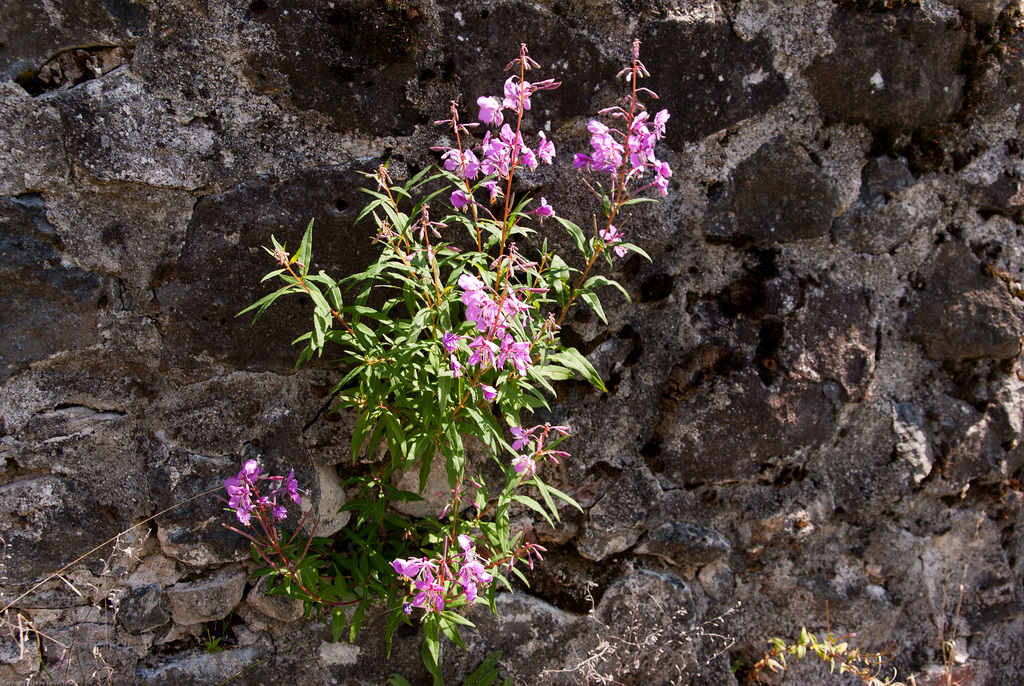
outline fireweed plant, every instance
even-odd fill
[[[539,66],[522,46],[501,94],[477,98],[478,122],[463,123],[455,103],[446,121],[455,145],[437,148],[443,167],[419,173],[402,185],[395,184],[384,164],[372,175],[371,201],[358,218],[372,217],[383,253],[367,270],[337,281],[322,271],[311,274],[312,221],[294,255],[272,237],[271,253],[280,266],[263,278],[283,281],[283,286],[246,309],[260,315],[282,295],[308,296],[315,305],[312,330],[295,341],[305,343],[298,364],[322,353],[329,342],[341,348],[347,372],[334,391],[339,405],[358,413],[351,442],[352,459],[374,454],[383,440],[389,456],[369,474],[345,481],[360,494],[341,508],[354,513],[340,543],[328,538],[280,533],[287,499],[302,504],[295,476],[267,476],[253,460],[225,483],[228,504],[243,528],[230,527],[250,539],[258,576],[268,576],[268,592],[303,600],[307,613],[330,624],[336,642],[346,630],[353,641],[371,604],[387,607],[387,645],[398,626],[417,618],[424,627],[423,660],[438,682],[440,635],[465,648],[457,627],[471,624],[457,610],[481,602],[496,612],[495,593],[513,574],[527,582],[521,567],[540,559],[544,548],[510,529],[510,507],[516,502],[552,523],[559,518],[559,507],[578,503],[540,478],[539,465],[569,457],[557,447],[569,435],[567,426],[524,425],[522,414],[547,405],[553,382],[579,375],[604,391],[599,374],[579,352],[560,343],[557,332],[570,308],[580,300],[606,322],[597,287],[612,286],[627,295],[621,285],[592,272],[598,260],[645,252],[623,239],[624,208],[666,194],[672,169],[653,152],[670,116],[664,109],[651,116],[640,97],[658,97],[637,83],[648,74],[634,42],[631,64],[620,72],[629,90],[624,99],[588,123],[592,152],[575,156],[574,165],[602,206],[590,235],[557,214],[551,203],[514,192],[514,179],[554,160],[555,147],[542,130],[529,148],[522,124],[535,96],[560,85],[551,79],[529,82],[526,74]],[[441,461],[447,476],[447,505],[437,518],[407,519],[388,508],[389,502],[422,499],[392,486],[396,476],[418,464],[421,493],[433,466]],[[562,225],[582,257],[582,269],[573,268],[544,244],[532,258],[516,245],[534,233],[529,224],[547,219]],[[463,437],[476,437],[504,472],[504,483],[494,490],[467,469]],[[468,231],[472,250],[459,250],[444,234],[459,225]],[[389,297],[378,310],[366,304],[375,288]],[[440,220],[431,210],[447,200],[451,208]]]

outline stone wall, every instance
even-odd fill
[[[311,217],[316,219],[317,267],[342,275],[373,260],[372,226],[352,223],[363,202],[360,172],[389,157],[398,176],[434,163],[448,104],[497,91],[521,40],[561,89],[540,95],[529,126],[548,129],[561,158],[522,185],[583,223],[594,209],[570,162],[587,144],[586,117],[616,98],[615,74],[638,36],[654,89],[673,116],[662,153],[676,171],[667,201],[637,211],[624,228],[654,260],[624,259],[614,270],[633,302],[608,293],[608,327],[580,311],[562,333],[603,373],[608,393],[565,382],[549,419],[572,426],[571,459],[546,475],[585,506],[555,530],[521,512],[517,522],[550,549],[527,589],[500,597],[501,617],[474,609],[469,653],[447,646],[442,657],[449,684],[459,683],[491,650],[502,649],[501,668],[518,683],[739,683],[772,634],[795,639],[799,629],[856,631],[870,649],[899,645],[894,667],[931,685],[946,664],[962,685],[1015,684],[1024,680],[1024,445],[1024,372],[1020,358],[1024,319],[1024,62],[1021,2],[1004,0],[543,0],[535,2],[409,0],[26,0],[0,5],[0,581],[4,605],[0,682],[212,685],[246,668],[232,683],[381,684],[392,671],[423,684],[417,630],[400,631],[385,662],[380,617],[371,618],[355,644],[332,644],[292,606],[254,584],[244,540],[222,528],[230,519],[210,493],[249,456],[276,470],[294,466],[330,530],[341,529],[349,418],[329,411],[337,370],[326,359],[294,372],[291,340],[305,330],[311,305],[285,302],[253,326],[234,315],[264,293],[269,235],[295,243]],[[805,660],[784,683],[831,683],[818,665]],[[106,545],[38,588],[32,586],[105,541]],[[221,653],[203,650],[208,638],[221,638]]]

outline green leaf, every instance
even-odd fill
[[[412,684],[402,676],[396,673],[392,673],[389,677],[388,683],[392,686],[412,686]]]
[[[569,234],[580,252],[586,255],[586,239],[582,230],[578,225],[556,214],[552,217],[561,224]]]
[[[442,611],[438,620],[441,630],[447,638],[464,650],[469,650],[461,637],[457,624],[460,623],[455,621],[451,617],[458,617],[462,619],[458,614],[446,611]]]
[[[349,635],[349,642],[352,643],[354,642],[362,623],[366,606],[364,602],[360,602],[357,606],[352,619]]]
[[[344,611],[339,607],[337,607],[332,610],[331,624],[332,632],[332,641],[336,643],[339,641],[346,625],[346,617]]]
[[[314,311],[314,322],[313,335],[311,343],[314,349],[318,354],[322,354],[327,333],[331,327],[331,316],[329,312],[317,307]]]
[[[314,302],[314,303],[317,308],[330,313],[331,309],[329,304],[317,286],[307,281],[308,293]]]
[[[266,309],[281,296],[287,294],[292,293],[301,292],[300,288],[293,285],[287,285],[272,293],[262,298],[235,315],[237,317],[256,309],[257,311],[251,323],[254,324]]]
[[[627,301],[631,300],[629,295],[625,288],[618,282],[599,275],[595,275],[586,280],[580,290],[589,291],[596,287],[603,286],[609,286],[615,288],[625,297]]]
[[[623,247],[632,252],[640,255],[646,259],[650,262],[652,262],[650,257],[643,249],[636,245],[631,243],[619,243],[616,247]]]
[[[551,495],[556,498],[575,508],[582,513],[583,511],[579,503],[570,496],[556,488],[552,486],[545,484],[546,488]]]
[[[537,487],[550,511],[557,521],[559,518],[557,508],[549,488],[545,483],[535,476],[529,483]]]
[[[602,322],[607,325],[607,320],[599,299],[595,293],[589,292],[582,292],[579,297],[594,311]]]
[[[595,369],[587,359],[574,348],[567,348],[549,357],[550,360],[575,371],[594,386],[603,392],[607,392],[607,390]]]
[[[311,262],[312,248],[312,232],[314,221],[315,220],[311,219],[304,234],[298,253],[294,256],[293,261],[299,263],[299,274],[304,278],[308,273]]]
[[[487,656],[480,666],[463,681],[462,686],[491,686],[499,674],[499,670],[495,668],[502,655],[502,651],[496,651]]]
[[[439,667],[439,628],[437,618],[429,612],[423,622],[424,638],[421,649],[421,655],[424,665],[433,677],[434,686],[444,686],[443,677]]]
[[[637,197],[625,201],[620,203],[620,207],[643,203],[657,203],[660,201],[658,199],[645,197]]]
[[[401,605],[391,612],[388,618],[385,634],[386,644],[386,656],[389,660],[393,634],[401,623],[408,623],[408,620],[401,607]]]
[[[541,514],[550,525],[554,528],[554,523],[546,510],[534,499],[524,495],[518,494],[513,494],[511,497],[513,501],[523,504]]]

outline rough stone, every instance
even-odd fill
[[[5,196],[13,196],[28,192],[37,192],[61,184],[69,174],[69,165],[66,155],[55,155],[52,151],[63,147],[64,128],[58,110],[31,98],[16,85],[8,81],[0,81],[0,119],[11,124],[0,131],[0,192]]]
[[[40,672],[39,661],[35,658],[39,653],[39,641],[35,638],[29,638],[24,641],[6,639],[0,643],[0,663],[5,667],[0,669],[0,675],[9,678],[12,682],[24,679],[29,680]]]
[[[580,554],[591,560],[599,560],[632,547],[643,533],[644,523],[661,492],[658,483],[645,468],[632,466],[623,472],[619,479],[589,511],[589,520],[582,536],[577,544]]]
[[[901,459],[907,460],[912,466],[912,476],[915,482],[919,484],[931,473],[935,460],[932,445],[924,431],[925,421],[921,410],[912,404],[908,403],[899,403],[894,405],[893,428],[897,438],[896,448]]]
[[[702,387],[692,399],[679,405],[674,421],[664,437],[660,457],[664,465],[664,472],[658,475],[678,485],[755,479],[764,461],[788,455],[799,449],[812,449],[826,439],[833,431],[831,403],[823,392],[822,384],[784,381],[777,388],[767,389],[760,377],[749,367],[726,378],[718,378]],[[733,422],[726,417],[744,416],[743,423]]]
[[[657,152],[675,171],[664,203],[634,205],[621,229],[651,256],[599,260],[594,272],[620,281],[632,298],[604,297],[606,321],[575,306],[563,322],[562,339],[588,357],[607,383],[606,393],[573,379],[553,384],[558,397],[528,420],[571,426],[567,458],[545,466],[541,477],[579,502],[552,528],[518,503],[510,514],[515,530],[549,548],[514,594],[497,593],[498,618],[484,604],[462,609],[477,626],[461,628],[468,652],[441,640],[444,683],[461,683],[496,649],[500,676],[524,683],[744,683],[770,635],[793,640],[800,626],[900,645],[891,666],[923,683],[951,655],[957,679],[983,686],[1021,683],[1024,672],[1024,372],[1020,357],[1024,247],[1021,204],[1024,47],[1017,4],[996,0],[489,1],[279,0],[29,0],[0,4],[0,238],[6,287],[0,328],[0,596],[6,604],[82,553],[116,539],[15,604],[38,632],[38,643],[0,643],[0,682],[40,681],[46,674],[77,683],[332,683],[377,686],[397,672],[413,683],[432,682],[421,660],[421,624],[399,626],[386,659],[386,608],[370,608],[354,644],[326,644],[321,624],[297,618],[299,606],[244,589],[250,546],[216,494],[247,458],[280,475],[293,467],[323,535],[346,522],[339,479],[376,470],[385,452],[348,459],[354,414],[334,411],[332,391],[344,372],[331,351],[296,373],[290,341],[307,330],[311,305],[296,298],[280,302],[253,327],[233,315],[274,288],[258,281],[276,265],[262,249],[272,232],[292,249],[314,217],[314,266],[340,278],[361,270],[375,256],[372,221],[353,227],[370,171],[383,159],[401,181],[436,162],[452,131],[437,123],[458,100],[463,123],[475,119],[477,96],[500,93],[522,40],[541,66],[526,78],[561,80],[561,88],[537,96],[525,122],[527,142],[543,129],[559,150],[556,164],[518,178],[513,190],[547,196],[561,216],[589,228],[596,200],[571,166],[573,152],[586,152],[593,111],[622,101],[621,69],[635,37],[652,76],[640,82],[662,96],[645,104],[673,115]],[[573,240],[548,220],[521,250],[533,260],[543,238],[563,252]],[[791,664],[794,683],[828,683],[827,667],[805,659]],[[228,624],[220,653],[206,654],[201,640]],[[479,468],[492,493],[500,469],[490,457]],[[293,531],[304,511],[291,503],[282,530]],[[441,220],[447,199],[434,197],[430,215]],[[216,602],[193,601],[209,586]]]
[[[119,603],[118,610],[118,617],[125,629],[134,634],[139,634],[157,629],[170,621],[170,617],[161,606],[162,590],[159,584],[155,583],[132,588],[128,593]]]
[[[967,247],[957,243],[947,243],[940,248],[931,263],[923,269],[924,288],[916,294],[914,306],[908,319],[909,336],[922,345],[928,358],[936,360],[960,361],[973,358],[1007,359],[1017,356],[1021,350],[1022,323],[1018,308],[1002,282],[983,273],[980,264]]]
[[[734,594],[736,589],[736,577],[732,569],[724,562],[719,560],[701,568],[698,574],[698,578],[704,591],[716,601],[721,604],[727,604]]]
[[[44,199],[35,193],[3,200],[0,204],[0,253],[4,258],[0,268],[0,296],[7,305],[0,312],[0,326],[5,331],[0,346],[0,382],[33,362],[62,350],[90,345],[98,339],[97,327],[104,283],[99,275],[65,262],[53,243],[60,241],[54,228],[46,219]]]
[[[245,47],[243,72],[253,90],[270,96],[291,108],[314,111],[325,116],[338,130],[363,131],[377,136],[410,134],[421,116],[406,96],[407,81],[417,79],[416,50],[421,18],[419,10],[396,3],[391,5],[362,1],[327,4],[312,0],[302,0],[286,5],[253,3],[243,16],[240,28]],[[390,103],[389,107],[379,107],[382,102]]]
[[[642,56],[653,75],[644,85],[659,94],[658,108],[666,107],[674,114],[665,139],[672,148],[681,149],[685,143],[694,142],[746,120],[766,113],[786,99],[789,90],[783,76],[775,70],[768,40],[760,35],[748,41],[741,40],[726,21],[702,18],[688,21],[670,20],[648,22],[641,35]],[[660,60],[661,55],[673,55],[672,60]]]
[[[485,641],[487,650],[501,649],[509,675],[526,683],[575,684],[587,679],[614,679],[624,683],[670,684],[675,677],[694,674],[698,663],[692,649],[667,650],[669,642],[685,637],[693,625],[694,600],[690,586],[675,574],[645,570],[637,570],[617,579],[610,585],[592,613],[577,617],[528,596],[499,594],[496,599],[499,610],[498,618],[475,607],[468,616],[477,624],[479,640]],[[605,644],[619,647],[614,652],[602,648]]]
[[[219,368],[288,371],[300,351],[289,344],[312,325],[312,305],[307,298],[293,297],[279,302],[272,312],[273,324],[265,317],[253,325],[251,315],[235,318],[240,311],[281,286],[260,282],[262,276],[275,268],[274,260],[261,248],[269,244],[271,235],[295,250],[309,221],[314,219],[312,271],[324,270],[332,274],[355,274],[369,264],[377,249],[372,244],[373,226],[368,222],[353,228],[354,219],[365,203],[359,191],[368,181],[357,172],[374,170],[373,160],[364,160],[349,165],[308,170],[291,179],[260,177],[218,194],[203,197],[195,206],[179,262],[167,266],[167,279],[155,290],[165,322],[167,361],[176,375],[190,380]]]
[[[179,255],[195,200],[191,194],[176,190],[166,190],[139,184],[113,184],[76,190],[55,197],[46,209],[46,217],[53,225],[63,250],[75,257],[77,263],[95,272],[117,278],[134,302],[127,303],[132,309],[144,310],[153,304],[153,286],[161,277],[161,265],[173,264]]]
[[[648,533],[647,538],[636,547],[635,551],[640,554],[654,555],[679,565],[705,565],[715,561],[728,554],[731,548],[727,540],[720,534],[714,530],[681,522],[670,522]]]
[[[1004,173],[995,181],[988,185],[978,185],[973,188],[971,194],[971,199],[980,212],[988,214],[1002,214],[1008,216],[1017,215],[1024,207],[1024,194],[1020,180],[1011,173]]]
[[[132,50],[130,46],[115,45],[81,48],[71,48],[57,53],[37,71],[23,72],[16,80],[33,97],[45,92],[67,87],[72,87],[106,74],[131,60]]]
[[[916,185],[905,190],[877,192],[872,185],[866,184],[862,188],[861,198],[833,223],[833,234],[836,240],[847,243],[857,252],[878,255],[892,252],[918,237],[935,231],[938,227],[941,210],[941,202],[935,195],[934,191],[925,185]]]
[[[219,570],[210,577],[192,582],[180,582],[166,590],[171,614],[175,622],[182,625],[191,625],[224,619],[241,601],[247,577],[246,570],[240,565],[229,565]]]
[[[87,0],[67,5],[55,5],[42,0],[27,0],[20,3],[6,5],[0,9],[0,71],[10,78],[30,82],[35,74],[52,55],[72,46],[115,45],[129,44],[148,29],[149,13],[145,5],[131,0],[108,2],[101,0]]]
[[[66,135],[65,146],[73,165],[101,182],[119,181],[140,183],[161,188],[193,189],[208,184],[220,163],[217,158],[214,133],[205,122],[196,120],[182,127],[166,106],[160,94],[150,92],[146,84],[124,66],[102,77],[87,81],[78,87],[45,95],[60,111]]]
[[[781,349],[776,358],[791,378],[820,383],[831,381],[839,384],[846,397],[855,401],[862,398],[873,376],[876,338],[871,322],[867,293],[855,288],[841,287],[829,279],[814,286],[808,286],[803,293],[803,307],[787,320]]]
[[[727,184],[712,201],[706,222],[708,235],[716,239],[732,239],[747,238],[766,243],[782,243],[820,237],[827,234],[839,206],[838,194],[833,183],[798,144],[782,139],[776,139],[764,145],[753,155],[738,165]]]
[[[95,492],[87,484],[72,478],[64,478],[54,475],[39,475],[20,479],[0,486],[0,529],[5,541],[2,569],[6,585],[27,587],[73,561],[80,556],[118,534],[123,528],[123,521],[116,516],[104,516]],[[69,522],[90,522],[89,527],[69,526]]]
[[[829,117],[850,123],[862,123],[875,131],[906,132],[947,121],[961,108],[965,79],[959,66],[968,34],[958,20],[921,7],[911,7],[898,11],[877,13],[840,10],[835,13],[830,24],[830,32],[836,44],[833,53],[817,58],[807,72],[811,92]]]
[[[247,539],[225,528],[225,524],[236,524],[225,516],[222,504],[212,496],[223,487],[223,481],[239,468],[236,461],[229,458],[214,459],[191,455],[179,448],[169,450],[154,445],[154,458],[147,476],[155,506],[160,511],[171,508],[157,523],[157,537],[164,555],[192,566],[205,566],[247,559],[249,547]]]
[[[1000,14],[1011,2],[1011,0],[939,0],[943,3],[958,8],[963,15],[981,24],[990,24],[996,20]]]
[[[156,666],[140,665],[135,674],[142,682],[156,686],[173,686],[181,684],[202,684],[222,680],[224,674],[236,674],[262,659],[265,655],[273,650],[273,645],[268,637],[249,646],[211,654],[195,652],[178,655],[177,659],[165,662]],[[259,678],[260,673],[259,669],[247,673]]]
[[[266,590],[267,584],[266,577],[261,577],[253,586],[246,597],[246,602],[249,607],[275,620],[282,622],[294,622],[304,617],[303,603],[299,600],[282,596],[267,595]]]

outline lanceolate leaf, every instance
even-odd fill
[[[567,348],[552,355],[549,359],[554,362],[562,365],[577,372],[586,380],[603,392],[607,390],[595,369],[588,360],[584,357],[574,348]]]

